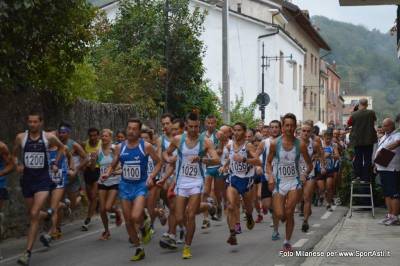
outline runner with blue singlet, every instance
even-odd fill
[[[110,167],[101,177],[104,181],[108,179],[116,169],[117,165],[121,163],[122,173],[119,185],[119,197],[121,201],[126,228],[129,235],[130,240],[136,248],[135,255],[130,259],[133,261],[143,260],[145,256],[144,250],[138,237],[136,228],[141,228],[143,223],[143,215],[146,202],[146,198],[148,194],[148,188],[154,185],[153,180],[157,175],[161,167],[161,161],[152,144],[146,142],[140,138],[140,134],[142,126],[142,122],[138,119],[128,119],[126,132],[127,136],[127,140],[116,146],[114,152],[114,157]],[[149,176],[147,170],[149,156],[155,163],[155,169]],[[142,230],[142,239],[144,233]]]

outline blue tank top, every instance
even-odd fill
[[[59,170],[58,173],[54,173],[54,172],[50,170],[50,176],[53,181],[56,185],[65,184],[67,180],[68,167],[67,160],[66,156],[63,154],[60,159],[57,166]],[[50,163],[56,159],[58,151],[56,150],[52,150],[48,152],[49,154],[49,163]]]
[[[5,174],[4,176],[0,176],[0,188],[5,188],[6,184],[6,177],[7,177]],[[0,171],[2,171],[5,167],[5,161],[4,163],[3,159],[0,158]]]
[[[145,143],[143,139],[139,139],[139,143],[136,147],[132,148],[128,148],[127,141],[123,142],[121,145],[120,157],[120,161],[122,169],[122,180],[128,182],[132,183],[136,183],[146,181],[148,176],[148,172],[147,172],[149,156],[145,154]]]
[[[42,179],[43,178],[50,178],[49,174],[48,151],[48,143],[46,138],[45,140],[45,133],[41,132],[39,139],[35,140],[32,140],[29,135],[29,131],[26,131],[24,139],[22,143],[23,153],[22,151],[22,156],[24,167],[23,177],[26,178]]]
[[[332,146],[325,146],[324,148],[324,152],[329,154],[329,157],[326,158],[326,169],[328,173],[332,172],[334,169],[334,161],[333,157],[334,149]]]

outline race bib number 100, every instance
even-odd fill
[[[141,170],[139,165],[129,165],[125,164],[123,167],[123,177],[128,180],[140,180],[141,176]]]
[[[44,168],[45,158],[45,154],[42,152],[26,152],[24,155],[24,163],[25,167],[35,169]]]

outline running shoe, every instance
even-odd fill
[[[237,234],[241,234],[242,233],[241,224],[240,223],[236,223],[235,226],[235,233]]]
[[[151,228],[151,227],[147,220],[144,223],[144,225],[142,229],[141,227],[142,239],[142,240],[144,244],[148,244],[150,241],[152,237]]]
[[[145,257],[145,253],[143,248],[137,248],[134,256],[131,257],[131,261],[136,261],[143,260]]]
[[[302,228],[302,232],[306,232],[305,233],[309,230],[309,226],[307,221],[303,221]]]
[[[386,214],[384,219],[381,220],[377,223],[380,224],[386,224],[384,223],[390,219],[390,215],[388,214]]]
[[[26,251],[26,252],[22,254],[19,258],[17,262],[20,265],[25,266],[29,266],[31,257],[31,254],[30,253]]]
[[[105,231],[106,232],[103,232],[99,239],[100,240],[101,240],[105,241],[110,239],[111,237],[110,233]]]
[[[227,243],[231,245],[236,245],[238,244],[237,240],[236,235],[232,234],[230,234],[229,239],[228,237]]]
[[[282,251],[285,252],[292,252],[293,250],[293,249],[290,243],[285,243],[283,246]]]
[[[279,232],[274,231],[272,234],[271,240],[272,239],[274,241],[281,239],[280,238]]]
[[[163,208],[159,208],[159,219],[162,226],[164,226],[167,222],[167,217]]]
[[[184,246],[182,254],[182,258],[185,259],[191,259],[192,257],[191,250],[190,246]]]
[[[208,206],[209,204],[208,213],[209,213],[211,217],[215,216],[215,215],[217,211],[217,207],[215,202],[213,198],[212,197],[208,197],[207,200]]]
[[[90,218],[86,218],[84,221],[84,222],[81,228],[82,231],[88,231],[89,229],[89,225],[91,221],[91,220]]]
[[[159,243],[162,248],[174,250],[177,249],[176,240],[170,237],[169,234],[164,234],[160,240],[160,242]]]
[[[252,216],[253,215],[246,215],[246,225],[249,230],[252,230],[254,228],[255,224],[254,220]]]
[[[200,228],[205,229],[206,229],[210,227],[211,225],[209,220],[203,220],[202,227]]]
[[[331,206],[332,205],[327,205],[326,207],[327,211],[333,212],[333,210]]]
[[[387,226],[394,225],[398,225],[399,223],[399,219],[395,216],[390,216],[390,217],[384,224]]]
[[[261,223],[263,221],[263,217],[260,213],[259,215],[258,213],[257,218],[255,222],[256,223]]]
[[[42,234],[44,235],[41,235],[39,239],[40,241],[43,245],[43,246],[48,247],[50,247],[51,237],[51,236],[47,234]]]
[[[180,228],[179,233],[179,237],[177,241],[176,239],[176,243],[179,244],[183,244],[184,242],[185,232],[183,228]]]

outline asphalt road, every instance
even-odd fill
[[[94,265],[98,266],[121,265],[202,265],[213,265],[217,266],[228,265],[299,265],[305,261],[305,257],[282,257],[278,254],[282,246],[283,240],[271,241],[272,228],[270,227],[271,219],[269,215],[264,217],[264,222],[255,225],[254,230],[248,231],[243,220],[242,225],[243,233],[238,236],[239,245],[233,247],[225,243],[229,233],[225,220],[220,222],[213,222],[211,228],[204,230],[200,228],[201,222],[201,216],[197,221],[197,228],[192,246],[192,260],[181,260],[181,247],[176,251],[168,251],[160,248],[158,243],[161,235],[165,230],[157,222],[155,228],[156,232],[151,242],[145,246],[146,259],[137,263],[129,260],[135,250],[128,242],[128,238],[124,226],[117,228],[113,225],[111,230],[112,238],[108,241],[102,241],[98,240],[102,230],[100,222],[97,218],[92,224],[88,232],[80,232],[81,223],[77,221],[64,227],[64,235],[62,239],[52,243],[52,247],[48,249],[42,247],[40,243],[36,244],[30,265],[51,266],[81,266]],[[292,244],[295,250],[311,250],[345,215],[347,208],[338,206],[333,212],[328,212],[322,207],[314,207],[312,216],[309,221],[310,229],[307,234],[300,231],[302,219],[296,214],[295,230],[292,239]],[[0,263],[0,265],[16,265],[16,261],[19,255],[24,249],[25,239],[13,239],[2,242],[0,246],[4,258]],[[284,235],[284,226],[280,225],[280,232],[282,239]]]

